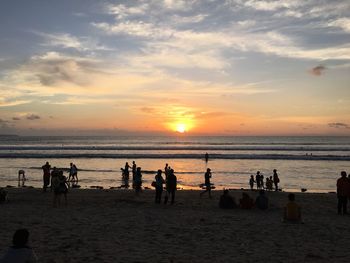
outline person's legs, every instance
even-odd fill
[[[174,204],[175,194],[175,189],[172,189],[171,194],[171,204]]]
[[[343,214],[347,214],[347,198],[345,195],[343,198]]]
[[[166,190],[165,199],[164,200],[164,204],[167,204],[169,194],[169,190]]]
[[[342,210],[344,206],[344,197],[342,196],[338,196],[338,214],[342,214]]]

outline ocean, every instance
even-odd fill
[[[79,170],[79,183],[83,189],[93,186],[100,186],[107,188],[121,186],[121,168],[128,162],[136,161],[143,171],[143,186],[150,187],[157,170],[164,169],[166,162],[173,168],[178,179],[178,186],[183,189],[199,189],[199,184],[204,183],[204,173],[208,167],[212,169],[212,181],[217,189],[230,188],[238,189],[249,188],[249,177],[259,171],[265,176],[271,176],[273,169],[277,169],[280,179],[280,187],[286,191],[298,191],[302,188],[306,188],[308,192],[330,192],[336,190],[336,181],[342,170],[350,172],[350,137],[310,137],[221,137],[217,136],[203,137],[185,136],[103,137],[64,136],[60,137],[0,136],[0,186],[17,186],[18,170],[25,170],[27,179],[26,186],[42,187],[42,173],[41,166],[47,161],[54,167],[68,169],[70,162],[75,163]],[[209,155],[209,162],[205,163],[204,156],[207,151]],[[67,169],[65,175],[68,175]]]

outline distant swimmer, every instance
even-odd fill
[[[26,180],[25,173],[25,171],[23,170],[19,170],[18,173],[18,187],[22,186],[23,188]],[[19,183],[22,182],[22,184]]]
[[[208,163],[209,159],[209,155],[206,151],[205,158],[205,162]]]

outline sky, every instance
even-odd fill
[[[110,135],[153,134],[230,135],[350,135],[350,0],[276,0],[272,1],[242,0],[141,0],[137,1],[53,0],[1,0],[0,16],[0,134],[39,135]]]

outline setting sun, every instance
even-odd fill
[[[176,129],[177,132],[182,133],[186,132],[187,128],[186,130],[186,125],[184,124],[177,124]]]

